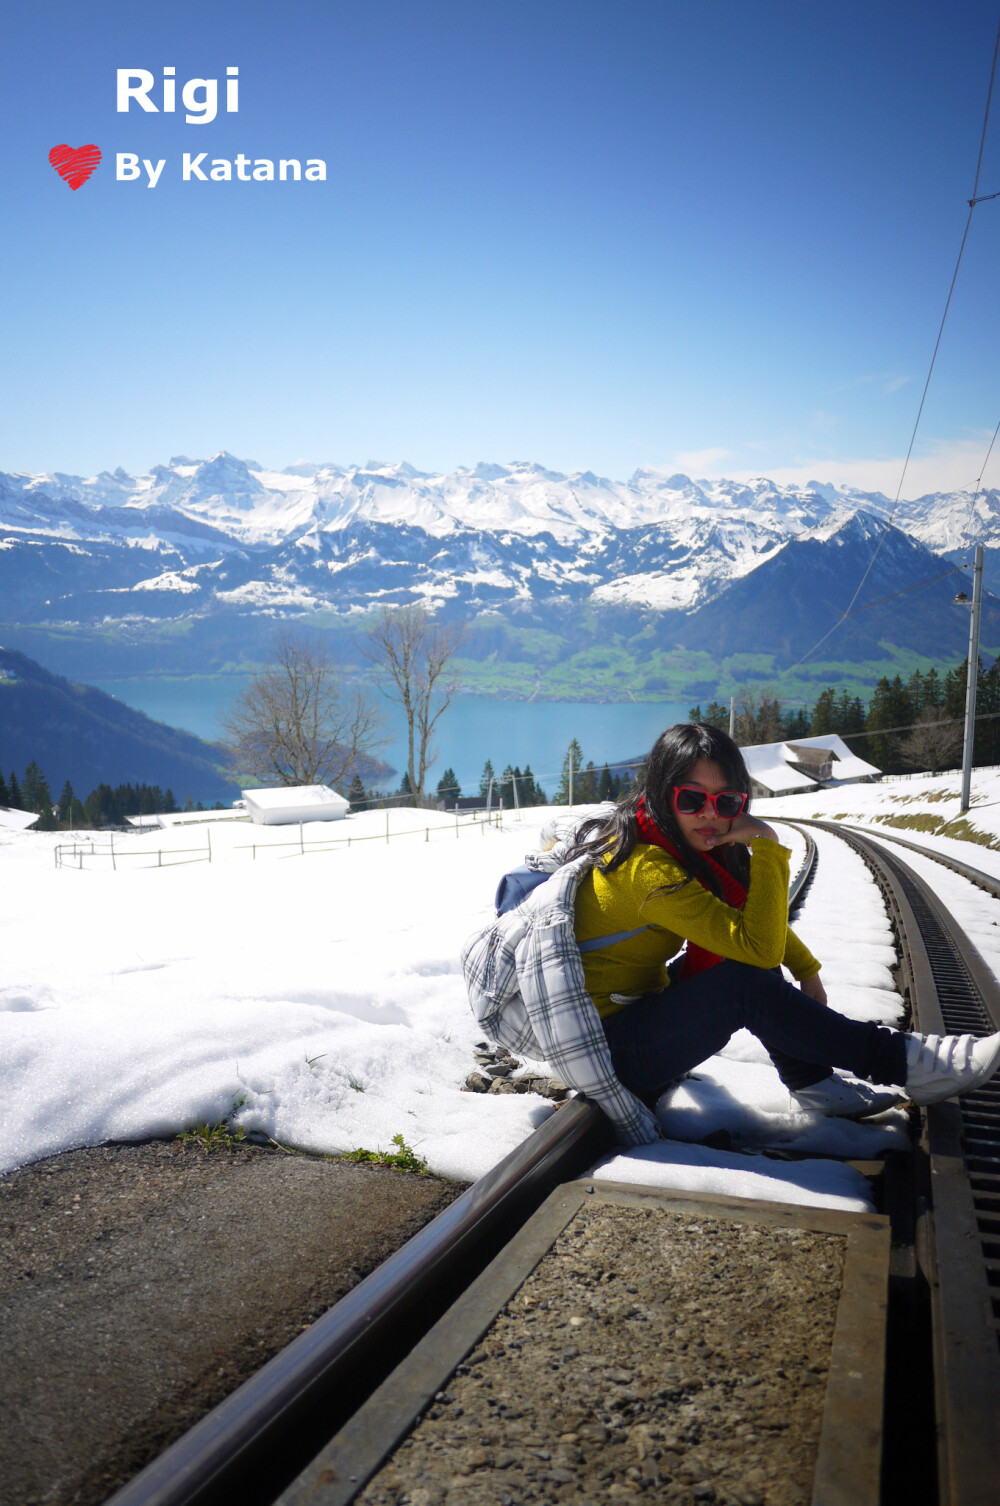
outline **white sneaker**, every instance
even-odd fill
[[[829,1076],[805,1088],[792,1092],[792,1098],[802,1109],[829,1117],[860,1119],[881,1113],[888,1109],[899,1106],[904,1100],[902,1090],[879,1089],[860,1081],[846,1079],[832,1072]]]
[[[922,1105],[939,1102],[961,1093],[972,1091],[990,1079],[1000,1068],[1000,1032],[987,1037],[978,1038],[968,1034],[948,1036],[909,1034],[906,1043],[907,1076],[905,1091],[911,1102]]]

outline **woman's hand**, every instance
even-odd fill
[[[756,838],[764,838],[778,843],[779,839],[773,828],[766,823],[746,813],[741,813],[738,817],[734,818],[727,831],[718,833],[705,843],[708,849],[735,842],[751,845]]]
[[[808,996],[824,1006],[828,1003],[826,992],[819,973],[797,983],[799,989]]]

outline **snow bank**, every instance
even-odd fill
[[[480,1034],[467,1007],[457,956],[467,933],[490,920],[497,877],[533,847],[552,810],[545,808],[500,832],[435,812],[400,810],[351,816],[335,830],[352,843],[330,847],[331,826],[313,822],[294,834],[230,821],[192,827],[115,835],[115,861],[87,860],[81,870],[54,867],[53,848],[66,834],[0,831],[0,863],[7,899],[0,921],[0,1069],[6,1090],[0,1124],[0,1170],[79,1145],[168,1134],[222,1117],[311,1151],[335,1153],[360,1146],[388,1148],[397,1133],[441,1175],[473,1180],[515,1147],[553,1108],[535,1095],[477,1095],[461,1092]],[[669,1096],[660,1109],[670,1143],[611,1159],[602,1174],[679,1186],[805,1201],[864,1200],[854,1174],[736,1153],[769,1146],[828,1156],[865,1156],[904,1139],[903,1116],[893,1113],[868,1126],[815,1120],[795,1111],[759,1043],[742,1033]],[[901,1009],[887,970],[893,958],[888,921],[867,870],[832,838],[821,838],[821,865],[797,929],[821,959],[832,1005],[858,1017],[897,1020]],[[724,1128],[734,1149],[716,1151],[686,1143]],[[803,841],[789,830],[789,844],[799,857]]]

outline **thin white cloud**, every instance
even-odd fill
[[[912,377],[908,375],[895,375],[883,372],[865,374],[854,378],[831,389],[834,396],[851,391],[860,387],[873,386],[879,386],[884,395],[890,395],[911,381]]]
[[[700,450],[674,452],[670,463],[673,470],[689,474],[715,472],[723,463],[733,455],[732,451],[724,447],[713,447]]]
[[[834,460],[828,458],[796,461],[792,464],[769,464],[763,460],[751,470],[724,468],[713,464],[691,474],[742,481],[765,477],[781,485],[803,485],[812,480],[871,492],[880,491],[891,499],[895,497],[902,473],[904,456],[879,459],[854,458]],[[910,460],[901,494],[904,499],[911,500],[930,493],[973,489],[983,465],[991,435],[986,434],[978,438],[937,444]],[[994,450],[983,478],[983,487],[1000,487],[1000,449],[999,445]]]

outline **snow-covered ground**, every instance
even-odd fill
[[[478,1095],[461,1092],[480,1033],[468,1010],[457,958],[464,936],[490,919],[496,879],[534,846],[549,810],[530,811],[502,831],[473,827],[437,813],[399,811],[376,812],[303,828],[303,856],[297,827],[265,829],[234,821],[115,836],[115,857],[84,858],[82,868],[55,867],[54,848],[67,837],[0,829],[0,872],[6,897],[0,922],[0,1075],[0,1171],[79,1145],[168,1134],[222,1117],[312,1151],[337,1152],[360,1146],[387,1148],[398,1133],[441,1175],[470,1180],[488,1170],[553,1110],[534,1095]],[[663,1144],[607,1158],[600,1176],[838,1207],[865,1208],[867,1185],[854,1170],[826,1157],[866,1158],[906,1136],[904,1116],[896,1110],[865,1126],[811,1118],[795,1109],[755,1038],[742,1033],[662,1103]],[[895,1023],[901,1008],[888,974],[894,952],[880,897],[864,866],[833,837],[820,835],[820,866],[796,929],[820,958],[832,1005],[850,1015]],[[898,794],[929,796],[947,780],[855,787],[758,805],[761,815],[849,814],[869,821],[885,810],[925,808],[888,803]],[[960,880],[956,899],[938,869],[937,884],[994,964],[1000,967],[1000,935],[986,897]],[[977,778],[974,818],[1000,826],[1000,776]],[[957,842],[966,861],[1000,872],[1000,853]],[[691,1143],[724,1128],[734,1148],[717,1151]],[[762,1148],[805,1152],[815,1159],[788,1161],[760,1155]],[[796,865],[803,843],[785,827]],[[945,798],[925,807],[948,815]],[[908,833],[929,847],[941,839]]]

